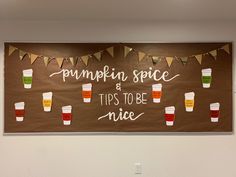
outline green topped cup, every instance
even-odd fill
[[[202,84],[203,88],[210,88],[212,80],[212,69],[210,68],[206,68],[208,69],[202,69]]]
[[[32,87],[32,83],[33,71],[32,69],[26,69],[28,70],[23,70],[23,80],[24,88],[29,89]]]

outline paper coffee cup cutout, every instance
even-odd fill
[[[72,117],[72,106],[70,105],[66,106],[63,106],[62,109],[62,116],[63,124],[66,125],[71,125]]]
[[[186,112],[193,112],[194,104],[194,99],[195,93],[193,92],[187,92],[189,93],[185,93],[185,106]]]
[[[18,122],[22,122],[24,120],[25,112],[25,103],[23,102],[18,102],[14,104],[15,106],[15,111],[16,121]]]
[[[24,88],[29,89],[32,87],[32,82],[33,74],[33,70],[31,69],[26,69],[28,70],[23,70],[23,80]]]
[[[171,107],[165,107],[165,115],[166,125],[169,126],[173,126],[174,125],[175,115],[175,107],[173,106],[169,106]]]
[[[220,109],[220,103],[211,103],[210,106],[210,110],[211,122],[218,122],[219,121]]]
[[[152,91],[153,103],[160,103],[162,94],[162,84],[153,84],[152,87]]]
[[[51,111],[52,103],[52,99],[53,93],[51,92],[46,92],[42,94],[43,98],[43,107],[45,112],[50,112]]]
[[[82,92],[83,102],[86,103],[90,103],[91,102],[92,92],[92,84],[90,83],[86,84],[82,84]]]
[[[212,69],[210,68],[206,68],[208,69],[202,69],[202,84],[203,88],[210,88],[211,87],[212,77]]]

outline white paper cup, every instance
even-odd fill
[[[202,69],[202,77],[205,76],[211,76],[212,74],[212,69],[210,68],[206,68],[208,69]],[[204,83],[202,82],[203,89],[204,88],[210,88],[211,84],[212,83]]]
[[[186,112],[193,112],[194,104],[194,99],[195,93],[193,92],[187,92],[189,93],[185,93],[185,104]],[[187,107],[186,105],[186,101],[192,101],[193,106],[189,107],[191,106]]]
[[[23,70],[23,77],[33,77],[33,70],[31,69],[26,69],[28,70]],[[29,89],[32,87],[32,81],[30,84],[24,83],[24,88]]]
[[[92,84],[90,83],[86,84],[82,84],[82,92],[83,92],[86,91],[84,92],[88,91],[92,92]],[[83,99],[84,103],[90,103],[91,101],[91,96],[90,98],[84,97],[84,96],[83,94]]]
[[[62,109],[62,113],[70,113],[71,115],[72,111],[72,106],[70,105],[66,106],[63,106]],[[71,120],[72,119],[68,120],[63,117],[63,124],[66,125],[70,125],[71,124]]]
[[[155,92],[161,92],[162,90],[162,84],[153,84],[152,87],[152,91]],[[156,103],[160,103],[161,97],[162,96],[154,97],[153,95],[153,102]]]
[[[45,112],[50,112],[51,110],[52,103],[52,99],[53,93],[51,92],[45,92],[42,94],[43,98],[43,102],[47,100],[50,100],[51,102],[50,106],[45,106],[44,102],[43,104],[43,107]]]
[[[18,102],[13,105],[15,105],[15,109],[16,111],[19,110],[24,110],[25,109],[24,106],[25,108],[25,103],[23,102]],[[24,120],[24,116],[23,115],[21,116],[16,116],[16,121],[21,122]]]
[[[171,114],[175,115],[175,107],[173,106],[169,106],[171,107],[165,107],[165,114]],[[169,126],[173,126],[174,124],[174,119],[172,120],[166,120],[166,125]]]
[[[210,111],[219,111],[220,109],[220,103],[216,102],[218,103],[211,103],[210,106]],[[215,116],[213,117],[211,113],[211,122],[218,122],[219,121],[219,117],[217,116],[216,118]]]

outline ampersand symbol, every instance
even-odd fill
[[[116,90],[121,91],[121,83],[120,82],[116,84]]]

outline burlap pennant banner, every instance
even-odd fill
[[[45,56],[43,58],[45,66],[47,67],[47,66],[49,62],[49,57]]]
[[[87,56],[82,56],[81,59],[86,66],[88,65],[89,55],[85,55]]]
[[[132,48],[125,46],[124,47],[124,58],[126,58],[126,57],[129,53],[130,52],[132,51]]]
[[[195,57],[200,65],[202,64],[203,55],[199,54],[201,55],[195,55]]]
[[[144,52],[138,52],[138,57],[139,61],[142,61],[146,55]]]
[[[230,54],[230,48],[229,44],[227,44],[223,46],[222,49],[229,54]]]
[[[160,62],[161,62],[161,57],[157,56],[152,56],[152,61],[154,65]]]
[[[23,51],[24,50],[19,50],[19,56],[20,60],[23,60],[26,55],[28,55],[27,52]]]
[[[78,57],[70,57],[68,58],[73,66],[76,66],[78,59]]]
[[[13,52],[17,50],[17,48],[11,45],[10,44],[9,49],[8,55],[10,56]]]
[[[101,61],[102,53],[102,51],[98,51],[100,52],[97,52],[93,54],[95,58],[99,61]]]
[[[75,66],[74,57],[70,57],[68,58],[73,66]]]
[[[214,57],[215,61],[217,57],[217,50],[213,50],[209,52],[210,55]]]
[[[62,67],[64,60],[65,59],[61,57],[57,57],[59,58],[56,58],[57,63],[60,68]]]
[[[35,54],[33,53],[27,52],[16,47],[11,45],[9,45],[8,54],[9,56],[13,54],[16,50],[19,51],[19,56],[20,60],[23,60],[27,54],[29,56],[31,64],[33,64],[38,58],[42,58],[46,67],[49,63],[51,59],[56,59],[58,66],[61,68],[63,64],[64,59],[66,58],[70,61],[73,66],[76,66],[79,57],[87,67],[89,59],[92,55],[93,56],[100,62],[102,58],[102,54],[105,50],[111,57],[114,57],[114,46],[112,46],[98,52],[89,54],[83,56],[71,57],[50,57],[42,55]],[[126,58],[128,54],[132,51],[133,51],[138,54],[138,58],[139,62],[143,60],[147,56],[151,58],[151,59],[154,65],[160,62],[162,58],[165,59],[169,67],[171,66],[173,61],[175,58],[179,58],[184,65],[188,63],[188,58],[193,57],[195,57],[199,64],[202,64],[203,55],[210,55],[216,59],[218,54],[218,50],[222,49],[223,50],[228,54],[230,54],[230,46],[229,44],[225,44],[225,45],[219,48],[207,52],[189,56],[178,57],[172,56],[161,56],[151,55],[141,51],[136,50],[130,47],[123,45],[124,51],[124,58]]]
[[[169,67],[170,67],[173,61],[174,57],[166,57],[166,61]]]
[[[114,56],[114,47],[110,47],[105,50],[108,52],[113,58]]]
[[[180,59],[183,65],[186,65],[188,61],[188,57],[180,57]]]
[[[31,65],[32,64],[33,64],[39,56],[34,54],[30,54]]]

